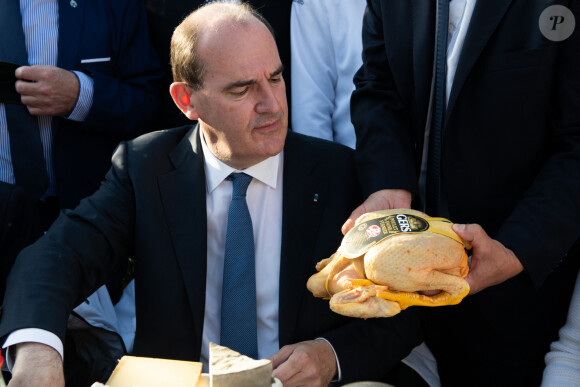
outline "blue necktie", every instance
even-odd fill
[[[440,215],[441,209],[441,161],[442,133],[446,104],[446,72],[447,44],[449,17],[449,0],[437,0],[437,29],[435,63],[435,77],[433,103],[429,141],[427,178],[426,185],[426,211],[433,216]]]
[[[255,276],[255,264],[254,243],[252,223],[246,200],[246,191],[253,177],[240,173],[233,173],[227,179],[233,181],[233,192],[228,214],[222,292],[221,319],[221,333],[220,344],[228,347],[252,358],[258,358],[257,341],[256,283]]]
[[[10,141],[10,150],[12,163],[16,184],[25,187],[30,192],[40,197],[49,186],[49,182],[39,133],[37,117],[30,115],[26,107],[20,104],[5,104],[6,117]],[[0,60],[15,63],[21,65],[28,65],[28,60],[20,10],[20,2],[15,0],[0,0],[0,36],[2,40],[0,47]]]

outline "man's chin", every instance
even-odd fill
[[[264,144],[264,154],[268,155],[269,158],[278,154],[283,150],[285,142],[285,137],[282,139],[277,140],[279,141],[272,141],[266,144]]]

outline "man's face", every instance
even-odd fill
[[[282,77],[282,66],[273,37],[265,26],[257,21],[247,26],[223,26],[220,32],[200,41],[198,52],[205,66],[203,77],[203,87],[199,90],[193,90],[190,97],[192,105],[198,115],[203,135],[208,146],[219,159],[236,169],[244,169],[279,153],[283,148],[287,130],[288,114],[284,81]]]

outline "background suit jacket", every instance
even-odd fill
[[[59,0],[59,22],[57,66],[64,69],[82,71],[92,77],[94,82],[93,103],[90,111],[84,122],[73,121],[57,116],[53,117],[53,132],[52,155],[59,200],[62,208],[73,208],[83,198],[96,190],[110,166],[110,157],[119,141],[130,139],[153,129],[154,121],[157,117],[159,101],[157,91],[162,75],[161,67],[149,40],[145,10],[140,0],[102,1],[80,1],[73,7],[69,1]],[[82,63],[92,58],[100,61]]]
[[[443,385],[463,384],[516,385],[538,384],[548,343],[557,336],[557,327],[562,324],[579,260],[572,247],[580,234],[580,99],[580,33],[577,28],[567,40],[556,42],[545,38],[539,30],[539,16],[551,4],[565,5],[579,18],[580,3],[573,1],[513,0],[480,0],[476,4],[459,61],[448,104],[442,143],[442,194],[447,198],[451,221],[481,224],[488,234],[513,250],[526,271],[501,285],[492,287],[466,299],[459,306],[420,312],[429,315],[426,331],[428,344],[436,355]],[[364,196],[384,188],[402,188],[417,193],[424,134],[428,113],[434,54],[435,1],[369,0],[363,28],[363,65],[355,77],[357,89],[352,96],[352,118],[357,134],[357,158]]]
[[[206,0],[183,0],[179,1],[167,0],[145,0],[153,44],[165,67],[165,78],[161,89],[162,101],[162,110],[161,123],[162,127],[173,127],[190,123],[188,119],[181,113],[167,92],[173,80],[170,65],[170,42],[174,30],[183,20],[189,14],[207,2]],[[272,26],[275,32],[276,42],[281,61],[284,66],[283,77],[285,81],[287,100],[290,108],[291,101],[290,80],[290,22],[291,0],[247,0],[246,2],[259,11]]]
[[[137,355],[189,360],[199,360],[204,314],[206,267],[206,186],[202,150],[197,129],[189,126],[148,134],[120,145],[113,159],[113,166],[101,188],[73,211],[67,210],[60,216],[47,235],[21,253],[10,276],[0,324],[0,337],[20,328],[33,326],[51,331],[64,339],[67,318],[72,308],[101,285],[116,263],[133,254],[135,261],[135,272],[137,327],[133,354]],[[279,317],[279,343],[283,345],[314,338],[342,325],[348,320],[330,311],[328,301],[315,298],[306,288],[306,281],[315,271],[316,262],[336,252],[342,238],[340,227],[360,199],[353,162],[353,152],[344,146],[289,132],[284,150],[284,182]],[[342,365],[345,379],[358,377],[357,363]],[[50,277],[50,285],[44,286],[41,277]],[[340,340],[341,332],[335,332],[335,340]],[[343,347],[352,352],[350,344]],[[195,144],[192,151],[191,135]]]
[[[85,72],[93,78],[94,84],[92,107],[84,122],[77,122],[58,116],[53,117],[52,134],[52,154],[57,190],[56,195],[61,208],[74,208],[82,198],[95,192],[110,166],[110,158],[118,143],[152,130],[158,111],[159,98],[157,92],[163,74],[158,60],[149,40],[145,10],[140,0],[100,1],[95,0],[74,2],[59,0],[58,67],[65,69]],[[37,208],[37,197],[32,198],[24,197],[21,189],[12,185],[0,183],[0,270],[0,300],[2,296],[7,274],[18,251],[36,239],[47,227],[44,222],[52,223],[57,214],[39,217],[47,219],[40,222]],[[101,59],[97,62],[81,63],[91,59]]]
[[[79,70],[91,76],[94,81],[93,104],[85,121],[81,123],[55,117],[53,123],[53,159],[59,198],[62,208],[74,208],[83,197],[95,192],[110,166],[110,157],[119,142],[153,130],[158,113],[159,99],[157,92],[162,76],[162,69],[149,39],[145,9],[140,0],[105,1],[77,1],[73,8],[68,0],[59,0],[59,20],[58,67],[69,70]],[[111,58],[107,61],[85,63],[80,61],[94,58]]]

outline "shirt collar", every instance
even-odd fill
[[[262,182],[262,183],[276,190],[280,159],[283,153],[283,151],[276,155],[243,170],[237,170],[224,163],[220,160],[210,151],[205,142],[201,129],[199,131],[202,148],[204,155],[204,165],[206,174],[207,192],[212,193],[222,181],[226,179],[232,172],[243,172]],[[192,137],[190,141],[195,141]]]

